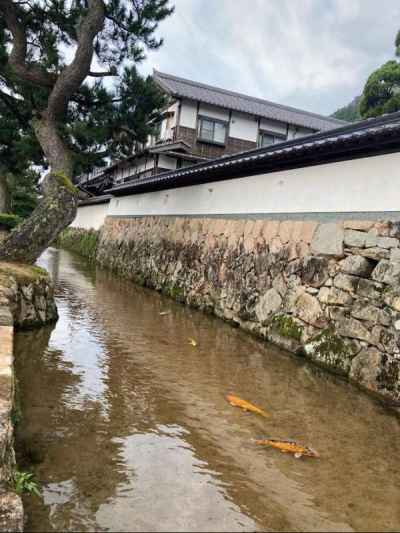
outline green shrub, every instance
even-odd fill
[[[34,479],[33,473],[25,472],[15,471],[13,477],[14,486],[15,492],[19,495],[26,493],[38,496],[40,495],[39,487],[37,483]]]
[[[5,213],[0,213],[0,229],[5,229],[9,230],[14,228],[22,222],[22,218],[17,215],[13,214]]]

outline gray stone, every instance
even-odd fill
[[[400,320],[397,320],[394,324],[395,329],[398,331],[400,331]]]
[[[312,295],[317,295],[319,293],[319,289],[312,287],[308,287],[306,290],[306,292]]]
[[[324,316],[321,306],[317,299],[313,296],[307,293],[301,293],[298,297],[294,305],[293,314],[308,324],[318,327],[322,328],[326,326],[327,322]]]
[[[345,230],[344,235],[344,243],[346,246],[363,248],[365,246],[366,238],[366,233],[361,231],[358,231],[350,229],[351,230]]]
[[[393,248],[397,248],[399,247],[399,243],[398,239],[387,237],[379,237],[377,243],[377,244],[380,248],[384,248],[388,249]]]
[[[387,305],[393,309],[398,312],[400,312],[400,289],[398,288],[392,288],[392,289],[384,291],[383,296],[383,300]]]
[[[21,287],[21,291],[23,295],[28,301],[32,301],[34,292],[34,285],[32,284],[28,284],[30,285],[22,285]]]
[[[321,287],[318,298],[322,303],[330,305],[350,305],[353,301],[353,297],[349,293],[336,288],[336,287],[329,288],[325,287]]]
[[[400,359],[372,348],[363,350],[353,359],[350,372],[350,378],[369,391],[380,395],[397,404],[400,400]]]
[[[316,255],[339,256],[343,256],[343,247],[344,233],[343,228],[340,224],[332,223],[327,223],[325,224],[320,224],[314,233],[311,244],[311,251]]]
[[[368,349],[363,349],[353,360],[351,366],[349,377],[351,379],[369,390],[374,391],[376,390],[376,380],[379,373],[382,360],[382,353],[373,347]]]
[[[360,278],[358,285],[357,292],[358,295],[365,298],[376,301],[381,299],[382,285],[378,283],[364,278]]]
[[[11,312],[9,306],[3,306],[5,307],[0,307],[0,326],[12,326],[13,324],[13,317]]]
[[[385,260],[381,260],[376,267],[372,273],[372,279],[387,284],[398,284],[400,281],[400,262],[393,262]]]
[[[374,247],[378,246],[378,237],[379,237],[377,229],[373,228],[366,234],[365,247]]]
[[[333,283],[336,288],[352,293],[356,292],[357,290],[360,279],[359,277],[347,274],[339,273],[335,278]]]
[[[303,259],[302,268],[302,283],[317,288],[321,287],[329,278],[329,264],[327,258],[321,257],[308,256]]]
[[[353,318],[346,318],[344,317],[336,323],[338,333],[343,336],[366,341],[371,344],[376,344],[380,341],[374,337],[370,329],[361,322]]]
[[[277,291],[282,298],[284,297],[288,289],[284,278],[282,274],[279,274],[279,275],[275,277],[272,283],[273,288]]]
[[[359,300],[355,304],[351,314],[352,317],[365,321],[370,321],[376,323],[380,322],[381,310],[373,305],[369,305],[368,302]]]
[[[362,256],[371,259],[375,261],[379,261],[382,259],[389,259],[390,255],[390,251],[389,250],[377,247],[372,247],[370,248],[362,249],[358,248],[354,248],[352,251],[353,254],[361,255]]]
[[[390,252],[390,261],[395,262],[400,262],[400,249],[398,248],[392,248]]]
[[[340,270],[345,273],[354,275],[362,277],[369,277],[374,268],[374,263],[366,258],[358,255],[351,255],[342,260],[339,264]]]
[[[278,292],[273,288],[269,290],[260,298],[258,303],[255,308],[255,312],[258,320],[264,326],[274,314],[278,312],[282,304],[282,299]]]

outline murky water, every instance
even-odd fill
[[[42,498],[25,497],[29,531],[396,531],[400,530],[400,421],[377,403],[344,382],[256,340],[226,324],[107,274],[90,270],[82,260],[63,251],[49,250],[42,260],[56,280],[60,319],[56,327],[17,335],[16,360],[23,414],[18,437],[19,456],[23,458],[22,467],[32,469],[42,486]],[[252,439],[262,437],[293,438],[320,451],[321,459],[296,459],[273,450],[257,448]],[[224,396],[231,391],[273,413],[267,420],[229,406]],[[188,338],[197,339],[197,347],[190,346]]]

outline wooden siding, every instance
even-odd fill
[[[191,153],[205,157],[214,158],[228,154],[232,154],[255,148],[256,148],[258,143],[231,137],[227,138],[226,146],[222,146],[197,140],[197,134],[195,129],[179,126],[175,132],[175,136],[176,140],[181,140],[189,144],[192,148]]]

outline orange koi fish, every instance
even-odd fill
[[[265,439],[261,440],[256,440],[255,443],[261,446],[267,446],[272,447],[281,451],[281,453],[289,453],[294,454],[295,458],[300,458],[303,456],[318,458],[320,457],[316,451],[311,448],[302,446],[298,444],[294,441],[286,440],[288,441],[281,441],[273,439]]]
[[[227,395],[226,398],[229,403],[233,406],[238,407],[246,411],[252,412],[260,415],[264,417],[266,417],[271,416],[261,409],[244,400],[241,399],[233,395]]]

